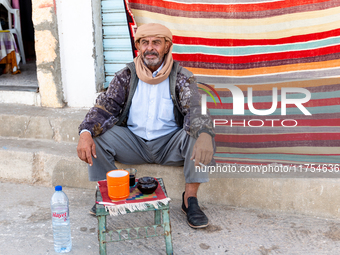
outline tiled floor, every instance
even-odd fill
[[[23,91],[27,90],[32,91],[37,91],[38,87],[37,75],[36,70],[36,65],[35,61],[29,61],[31,62],[27,62],[24,66],[21,62],[20,64],[20,68],[21,72],[22,73],[13,75],[11,74],[6,74],[0,75],[0,90],[19,90]]]

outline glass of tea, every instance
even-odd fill
[[[137,170],[133,168],[126,168],[128,169],[124,169],[129,172],[129,186],[131,187],[135,186],[136,183],[135,182]]]

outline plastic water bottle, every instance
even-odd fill
[[[51,207],[52,221],[54,241],[54,248],[57,253],[63,253],[68,252],[72,249],[71,231],[70,227],[69,208],[69,201],[66,195],[62,190],[62,186],[55,186],[55,192],[51,199]]]

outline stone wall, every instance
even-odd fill
[[[58,36],[58,26],[56,14],[56,6],[54,0],[32,0],[32,5],[33,13],[32,17],[35,30],[35,44],[37,67],[37,74],[39,87],[39,91],[41,96],[41,105],[47,107],[52,107],[57,108],[62,107],[66,104],[63,99],[63,95],[61,77],[60,54]]]

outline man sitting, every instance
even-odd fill
[[[197,191],[200,184],[208,181],[208,173],[195,171],[195,166],[200,166],[199,163],[206,165],[214,163],[213,157],[215,145],[213,140],[214,132],[211,118],[207,115],[201,115],[200,96],[193,74],[172,60],[172,32],[163,25],[151,23],[140,26],[137,30],[135,37],[135,45],[139,53],[137,57],[123,69],[116,73],[107,90],[98,96],[95,106],[88,112],[84,120],[79,127],[80,137],[77,149],[79,158],[89,164],[89,181],[97,181],[106,179],[106,173],[111,170],[116,169],[115,160],[125,164],[141,164],[152,163],[175,166],[184,166],[184,174],[186,183],[183,195],[182,210],[187,216],[187,223],[194,228],[202,228],[208,226],[208,219],[198,206]],[[95,212],[95,207],[91,209]]]

